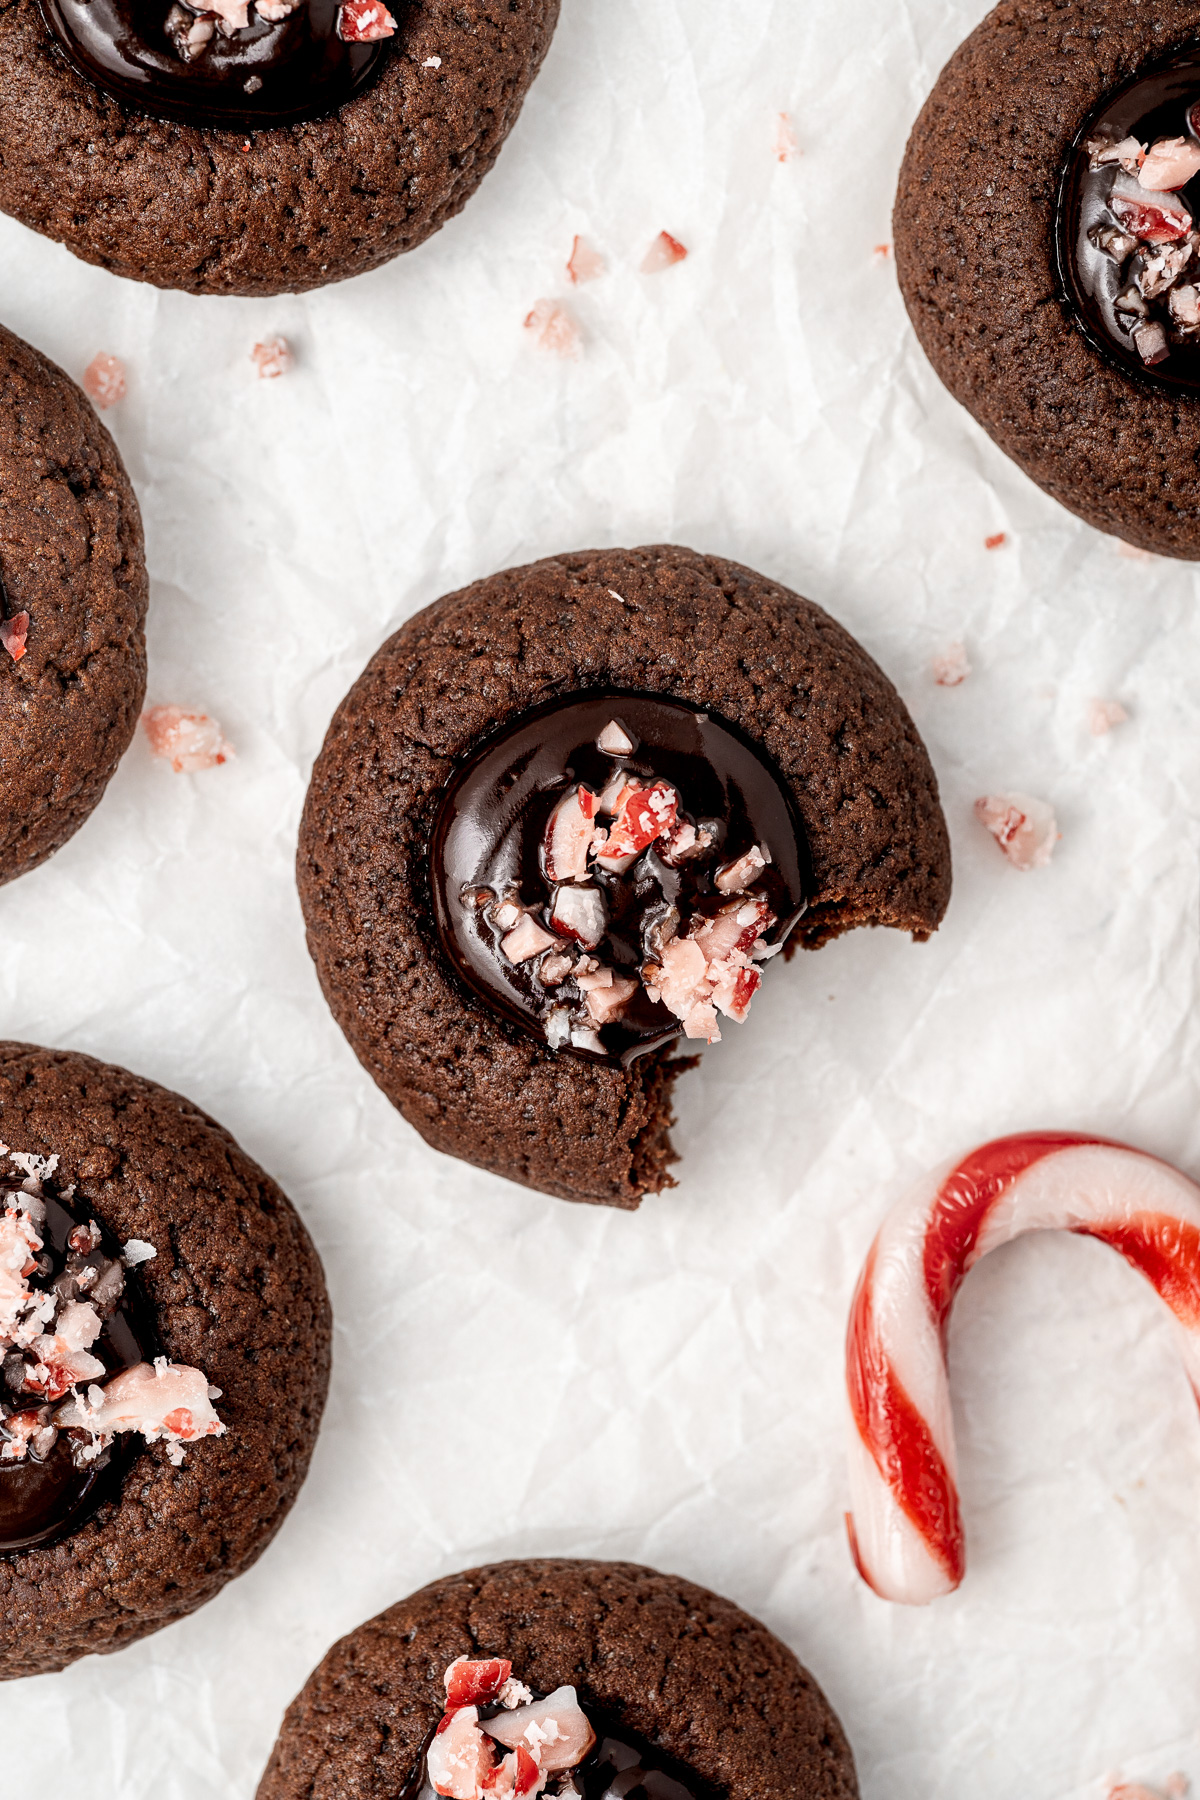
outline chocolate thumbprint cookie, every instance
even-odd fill
[[[88,1653],[115,1650],[195,1610],[256,1559],[283,1522],[307,1470],[328,1384],[330,1319],[321,1266],[305,1230],[283,1194],[222,1129],[188,1102],[156,1085],[82,1055],[0,1044],[0,1678],[54,1671]]]
[[[314,771],[301,827],[298,874],[311,951],[335,1018],[384,1092],[433,1146],[552,1195],[629,1207],[668,1181],[671,1083],[687,1062],[674,1052],[716,1042],[746,1021],[756,993],[798,945],[812,948],[859,924],[891,925],[923,939],[937,927],[948,900],[951,864],[935,778],[917,732],[894,688],[858,644],[820,608],[741,566],[670,546],[561,556],[488,578],[420,612],[380,649],[337,711]]]
[[[690,1582],[627,1563],[540,1559],[481,1567],[434,1583],[355,1630],[333,1647],[288,1710],[257,1800],[304,1800],[315,1794],[337,1794],[340,1800],[506,1800],[543,1795],[559,1800],[858,1800],[853,1758],[841,1726],[816,1682],[781,1641],[739,1607]]]

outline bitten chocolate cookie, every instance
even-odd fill
[[[940,378],[1006,453],[1051,495],[1096,527],[1156,553],[1200,559],[1200,159],[1200,6],[1193,0],[1076,0],[1047,7],[1036,0],[1006,0],[965,41],[943,71],[913,130],[901,172],[894,222],[897,268],[904,298],[920,341]]]
[[[307,290],[368,270],[421,243],[464,205],[494,161],[547,50],[558,13],[558,0],[151,0],[6,0],[0,7],[0,206],[19,220],[114,273],[196,293],[258,295]]]
[[[0,325],[0,883],[31,870],[63,845],[95,808],[135,730],[147,680],[144,632],[147,586],[139,508],[118,452],[85,396],[55,365]]]
[[[176,1094],[87,1056],[10,1043],[0,1045],[0,1536],[0,1678],[57,1670],[87,1653],[113,1651],[195,1610],[255,1560],[281,1526],[307,1470],[328,1384],[331,1321],[320,1263],[303,1225],[280,1190],[214,1122]]]
[[[892,925],[923,939],[939,924],[950,894],[950,858],[935,778],[916,730],[894,688],[857,643],[820,608],[742,566],[671,546],[561,556],[485,579],[426,608],[385,643],[338,709],[314,770],[299,837],[298,877],[310,948],[333,1013],[372,1077],[432,1146],[559,1197],[631,1207],[669,1181],[670,1084],[686,1062],[669,1060],[678,1038],[716,1042],[723,1020],[742,1021],[773,958],[864,924]]]
[[[351,1633],[332,1648],[289,1709],[258,1793],[258,1800],[382,1800],[485,1799],[538,1794],[604,1800],[855,1800],[858,1790],[850,1747],[820,1688],[783,1642],[735,1605],[688,1581],[628,1563],[541,1559],[494,1564],[435,1582]]]

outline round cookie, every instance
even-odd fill
[[[1157,0],[1131,9],[1125,0],[1077,0],[1049,7],[1036,0],[1004,0],[951,57],[915,124],[902,165],[894,217],[896,264],[902,292],[920,342],[942,381],[999,445],[1046,492],[1099,529],[1156,553],[1200,559],[1200,406],[1154,368],[1144,373],[1109,351],[1088,324],[1075,292],[1070,233],[1059,234],[1060,188],[1108,96],[1200,29],[1200,7],[1192,0]]]
[[[788,943],[813,947],[859,924],[889,925],[926,938],[939,924],[950,894],[950,855],[935,778],[919,736],[895,689],[857,643],[820,608],[747,568],[675,546],[563,555],[484,579],[427,607],[382,646],[336,712],[313,773],[300,831],[298,879],[310,946],[326,998],[354,1050],[381,1088],[432,1146],[549,1194],[627,1207],[669,1182],[670,1085],[686,1062],[671,1061],[668,1045],[625,1063],[554,1049],[465,986],[447,955],[434,915],[430,847],[448,785],[485,739],[548,703],[568,696],[634,692],[709,710],[769,763],[805,838],[807,907]]]
[[[0,1137],[21,1159],[59,1158],[52,1180],[76,1208],[120,1244],[133,1240],[157,1252],[135,1270],[161,1350],[169,1362],[200,1370],[221,1396],[212,1401],[225,1430],[185,1446],[162,1440],[139,1447],[90,1516],[53,1542],[0,1555],[0,1677],[13,1678],[60,1669],[86,1653],[114,1651],[195,1610],[258,1558],[285,1518],[307,1470],[328,1386],[331,1322],[320,1262],[305,1229],[286,1198],[223,1129],[185,1100],[152,1083],[86,1056],[12,1043],[0,1045]]]
[[[153,118],[100,91],[68,64],[47,29],[37,0],[13,0],[0,10],[0,206],[16,218],[113,273],[195,293],[257,295],[304,291],[363,272],[423,242],[464,205],[494,161],[547,50],[558,13],[558,0],[404,0],[394,8],[398,26],[369,85],[326,116],[261,129],[208,127]]]
[[[4,617],[0,656],[0,882],[12,879],[43,862],[80,827],[98,802],[136,728],[146,686],[144,627],[148,591],[139,507],[115,445],[81,390],[56,366],[0,325],[0,604]]]
[[[858,1793],[852,1755],[839,1723],[814,1680],[779,1639],[737,1606],[690,1582],[629,1563],[542,1559],[482,1567],[435,1582],[351,1633],[332,1648],[289,1708],[256,1800],[301,1800],[336,1794],[339,1800],[385,1800],[416,1791],[415,1772],[448,1699],[442,1673],[457,1657],[511,1660],[513,1677],[538,1694],[572,1686],[602,1735],[605,1725],[666,1755],[695,1796],[721,1794],[729,1800],[854,1800]]]

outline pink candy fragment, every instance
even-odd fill
[[[397,30],[397,22],[381,0],[344,0],[337,13],[337,35],[345,42],[370,42],[390,37]]]
[[[933,678],[937,684],[946,687],[954,687],[962,684],[972,671],[964,645],[960,640],[950,644],[942,654],[934,658],[932,665]]]
[[[1143,188],[1154,191],[1173,191],[1183,187],[1200,171],[1200,143],[1181,137],[1157,140],[1151,147],[1142,162],[1137,179]]]
[[[571,255],[566,265],[569,278],[573,284],[580,285],[596,279],[606,272],[606,262],[603,256],[580,236],[575,235]]]
[[[150,1442],[165,1439],[185,1444],[209,1435],[223,1435],[225,1428],[210,1404],[220,1390],[210,1390],[206,1376],[200,1370],[184,1365],[172,1365],[162,1356],[152,1364],[142,1363],[121,1371],[102,1388],[93,1386],[60,1409],[55,1420],[60,1427],[87,1430],[99,1448],[117,1434],[136,1430]]]
[[[1110,208],[1118,222],[1128,231],[1143,242],[1157,244],[1174,242],[1187,238],[1192,228],[1192,215],[1180,203],[1172,204],[1164,199],[1160,202],[1144,201],[1125,191],[1114,189],[1110,199]]]
[[[570,360],[578,355],[581,341],[578,327],[566,308],[556,301],[541,298],[534,306],[524,320],[525,329],[531,332],[539,349]]]
[[[1021,795],[996,796],[989,795],[976,800],[974,810],[977,818],[993,836],[1014,867],[1023,872],[1048,865],[1059,837],[1054,811],[1047,802]]]
[[[84,372],[82,387],[89,398],[101,411],[120,401],[126,393],[126,375],[122,362],[114,356],[102,352],[97,354]]]
[[[293,365],[294,357],[287,340],[280,335],[254,345],[251,355],[260,379],[276,379],[286,373]]]
[[[531,913],[524,913],[516,926],[501,939],[501,949],[510,962],[517,964],[528,960],[544,951],[552,948],[556,942],[555,938],[541,927]]]
[[[1098,736],[1107,734],[1111,729],[1127,721],[1129,716],[1127,709],[1118,701],[1093,698],[1089,705],[1089,726],[1092,734]]]
[[[595,1733],[579,1705],[574,1687],[560,1687],[540,1701],[498,1714],[485,1722],[483,1730],[510,1750],[524,1747],[535,1759],[546,1774],[558,1773],[574,1767],[585,1757],[595,1743]]]
[[[661,272],[684,260],[688,254],[687,248],[667,231],[663,230],[651,245],[641,264],[641,273],[648,274]]]
[[[20,661],[26,653],[27,639],[30,617],[27,611],[23,611],[0,622],[0,643],[15,663]]]
[[[787,113],[778,113],[773,138],[773,152],[780,163],[785,163],[799,153],[797,135]]]
[[[178,706],[163,705],[150,708],[142,716],[142,724],[154,754],[170,760],[175,772],[198,772],[224,763],[234,753],[218,724],[206,715],[187,712]]]
[[[543,864],[547,879],[553,883],[583,879],[588,871],[588,857],[598,842],[604,844],[605,835],[596,824],[597,798],[589,789],[581,785],[570,790],[555,806],[547,823],[543,844]]]

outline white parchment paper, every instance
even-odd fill
[[[1040,495],[943,392],[910,334],[883,244],[904,137],[939,67],[986,8],[969,0],[565,0],[557,41],[499,165],[465,213],[419,252],[354,283],[275,303],[191,299],[116,280],[0,219],[0,317],[78,376],[100,348],[127,361],[129,397],[107,414],[142,499],[152,580],[150,698],[211,711],[237,745],[237,761],[203,776],[177,776],[135,743],[92,822],[49,865],[0,894],[3,1034],[90,1051],[178,1087],[226,1123],[295,1199],[323,1253],[338,1323],[332,1397],[308,1485],[258,1567],[197,1615],[128,1651],[0,1690],[0,1791],[6,1800],[249,1800],[286,1703],[334,1637],[426,1580],[481,1559],[546,1552],[640,1558],[727,1592],[782,1634],[823,1681],[855,1744],[866,1800],[1099,1800],[1108,1770],[1159,1782],[1177,1768],[1200,1780],[1200,1426],[1153,1294],[1104,1247],[1066,1237],[1021,1242],[969,1277],[951,1341],[970,1568],[958,1595],[917,1613],[881,1604],[854,1578],[843,1537],[841,1333],[857,1267],[884,1208],[923,1167],[994,1133],[1041,1124],[1102,1130],[1199,1171],[1197,577],[1186,565],[1130,559]],[[680,1185],[630,1217],[543,1199],[429,1152],[361,1072],[325,1009],[304,946],[291,862],[304,785],[333,707],[385,634],[416,607],[478,575],[563,548],[667,539],[735,556],[808,593],[854,630],[899,684],[932,750],[954,839],[956,894],[934,943],[864,933],[771,973],[745,1030],[732,1029],[679,1090]],[[1064,835],[1049,869],[1017,874],[971,817],[976,794],[1014,787],[1052,800]],[[577,231],[605,253],[608,275],[568,298],[585,344],[573,363],[537,351],[521,323],[536,299],[568,296],[564,264]],[[250,346],[281,330],[299,357],[287,379],[255,381]],[[975,671],[960,689],[934,686],[930,658],[962,637]],[[654,278],[637,270],[664,226],[690,248],[686,263]],[[1091,696],[1121,699],[1131,721],[1101,740],[1087,731]],[[782,164],[772,148],[779,112],[791,116],[801,153]]]

